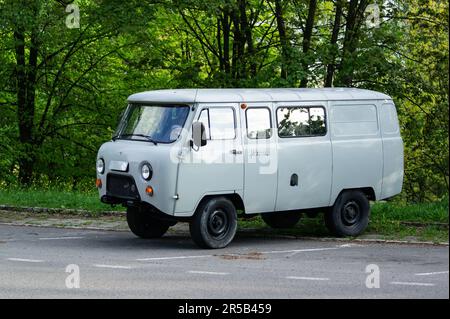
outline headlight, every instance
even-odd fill
[[[144,163],[141,168],[141,176],[146,180],[150,180],[152,176],[152,169],[149,163]]]
[[[105,169],[105,165],[104,160],[100,158],[100,159],[97,160],[96,168],[98,173],[101,174],[103,174]]]

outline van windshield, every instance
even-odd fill
[[[189,107],[185,105],[152,105],[130,104],[121,119],[113,139],[127,139],[149,141],[155,143],[170,143],[175,141],[179,136],[184,125],[189,112]]]

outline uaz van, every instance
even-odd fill
[[[384,94],[368,90],[343,88],[323,89],[191,89],[150,91],[131,95],[128,99],[128,104],[112,140],[102,145],[97,156],[97,185],[102,203],[121,204],[127,207],[127,221],[132,233],[143,238],[158,238],[178,222],[188,222],[193,241],[202,248],[221,248],[227,246],[235,236],[238,215],[245,217],[261,214],[262,219],[272,228],[287,228],[295,226],[303,212],[311,217],[323,211],[326,226],[335,236],[355,236],[363,232],[368,224],[370,213],[369,201],[386,199],[401,192],[403,177],[403,146],[395,107],[391,98]]]

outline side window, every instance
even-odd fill
[[[311,135],[325,135],[326,133],[325,115],[325,111],[324,108],[318,107],[311,107],[310,109],[309,107],[310,115],[310,125]]]
[[[202,122],[205,126],[207,139],[214,140],[235,139],[235,119],[234,112],[232,108],[209,108],[207,109],[203,109],[199,116],[198,121]]]
[[[267,108],[248,108],[246,111],[247,135],[248,138],[253,139],[269,139],[272,133],[271,126],[271,121],[270,110]]]
[[[396,110],[394,105],[389,103],[389,104],[382,104],[381,121],[383,133],[388,134],[394,134],[399,132],[399,124]]]
[[[290,137],[313,136],[317,136],[326,135],[325,109],[321,107],[282,107],[277,109],[278,133],[280,137]]]

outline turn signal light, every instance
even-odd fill
[[[97,188],[101,188],[102,187],[102,183],[101,179],[97,178],[96,181],[96,186]]]
[[[150,196],[153,196],[153,188],[151,186],[147,186],[145,190],[146,194]]]

